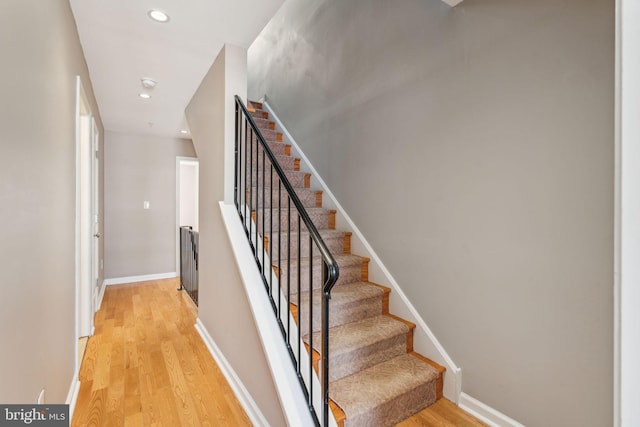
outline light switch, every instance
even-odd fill
[[[144,209],[150,209],[150,205],[149,201],[144,201],[143,206]]]

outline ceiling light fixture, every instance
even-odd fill
[[[145,99],[150,99],[151,97],[151,95],[146,93],[139,93],[139,97]]]
[[[188,131],[183,129],[183,130],[180,131],[181,134],[186,134],[184,135],[188,134]]]
[[[169,17],[166,13],[160,10],[156,9],[153,9],[148,11],[148,16],[155,21],[160,23],[164,23],[168,22],[170,18]]]
[[[156,86],[157,82],[154,80],[150,78],[142,78],[141,81],[142,86],[147,89],[152,89]]]

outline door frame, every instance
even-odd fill
[[[176,207],[175,228],[176,244],[175,248],[176,254],[176,273],[179,278],[180,276],[180,234],[179,229],[180,225],[181,205],[181,164],[195,164],[198,179],[197,182],[198,187],[196,190],[196,194],[198,197],[197,203],[199,204],[199,162],[198,158],[192,157],[176,156]],[[199,222],[199,211],[196,209],[196,217]]]
[[[88,336],[92,336],[94,332],[93,316],[95,312],[95,286],[97,282],[98,272],[95,267],[94,259],[99,257],[95,234],[96,222],[94,218],[94,211],[98,205],[98,195],[96,189],[98,185],[95,166],[97,162],[95,154],[97,141],[99,134],[87,95],[81,80],[80,76],[76,76],[76,112],[75,116],[76,136],[76,214],[75,225],[76,229],[75,248],[75,345],[76,371],[78,371],[81,363],[78,356],[78,338]]]
[[[640,358],[640,343],[637,338],[640,330],[640,246],[640,122],[636,119],[640,111],[640,29],[640,4],[635,0],[616,0],[615,121],[615,180],[614,309],[614,425],[623,427],[640,425],[640,407],[636,404],[640,393],[640,367],[637,362]]]

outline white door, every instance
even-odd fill
[[[90,336],[93,330],[94,298],[94,273],[93,250],[95,237],[93,216],[94,194],[93,169],[95,156],[93,148],[94,122],[89,104],[86,95],[79,77],[77,81],[76,142],[76,338]]]
[[[96,311],[99,308],[101,300],[101,290],[99,280],[101,270],[100,247],[100,240],[102,236],[100,225],[99,196],[99,188],[100,184],[99,177],[99,155],[100,137],[99,130],[94,119],[92,118],[92,188],[92,223],[93,221],[92,233],[93,234],[91,255],[92,259],[92,269],[91,282],[94,302],[93,306]]]

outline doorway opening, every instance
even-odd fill
[[[197,158],[185,157],[176,157],[176,271],[180,279],[180,290],[186,290],[197,306],[198,299],[198,269],[199,201],[199,163]]]

